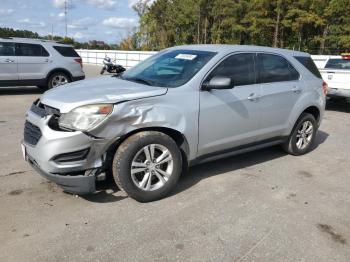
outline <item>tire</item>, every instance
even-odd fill
[[[100,72],[101,75],[104,74],[105,70],[105,68],[102,68]]]
[[[287,140],[282,146],[285,151],[290,154],[296,156],[303,155],[307,153],[312,149],[312,145],[314,144],[317,131],[317,124],[314,116],[308,113],[303,113],[299,118],[296,123],[290,135]],[[312,126],[312,130],[310,132],[310,126]]]
[[[51,89],[68,83],[72,81],[71,80],[69,76],[66,73],[62,72],[54,72],[53,75],[52,73],[48,79],[48,89]]]
[[[140,202],[148,202],[161,199],[168,195],[175,187],[182,171],[182,159],[180,150],[174,140],[164,133],[151,131],[145,131],[133,135],[126,139],[118,148],[114,156],[112,167],[112,173],[117,186],[131,197]],[[146,157],[146,151],[149,151],[149,157]],[[155,162],[155,159],[159,160],[160,165]],[[152,158],[152,150],[154,158]],[[137,164],[132,166],[132,163]],[[161,174],[159,170],[163,171]],[[162,164],[166,159],[167,161]],[[153,173],[151,174],[150,169]]]

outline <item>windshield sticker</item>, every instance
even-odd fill
[[[198,55],[184,54],[179,54],[174,58],[179,59],[190,60],[194,60],[197,56]]]

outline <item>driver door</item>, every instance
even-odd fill
[[[259,135],[261,112],[260,100],[261,92],[261,84],[256,84],[255,53],[238,53],[225,58],[209,75],[205,81],[209,81],[214,77],[231,77],[235,88],[230,89],[203,91],[200,92],[199,138],[198,151],[198,156],[208,155],[208,154],[227,150],[247,144],[255,142]]]

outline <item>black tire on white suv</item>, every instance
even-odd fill
[[[59,71],[52,73],[49,77],[47,83],[47,89],[51,89],[60,85],[62,85],[71,82],[71,80],[69,76],[65,73],[60,71]],[[57,85],[56,82],[60,82],[61,83]]]

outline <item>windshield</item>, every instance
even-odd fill
[[[142,62],[125,72],[121,77],[123,79],[140,83],[153,86],[168,87],[177,87],[187,83],[210,59],[217,53],[212,52],[192,50],[176,50],[172,51],[166,51],[158,54]]]
[[[329,59],[325,67],[325,68],[334,69],[341,69],[350,70],[350,60],[342,59]]]

